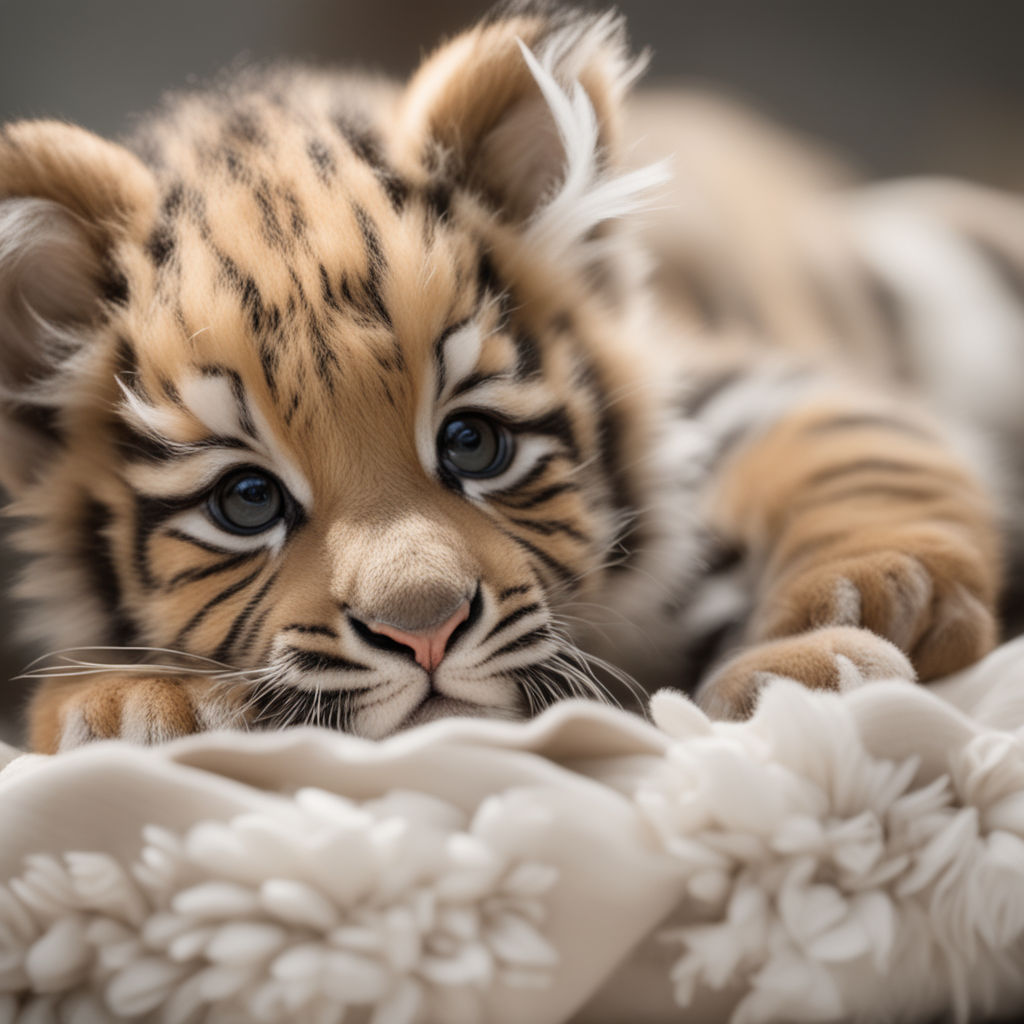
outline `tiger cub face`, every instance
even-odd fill
[[[633,502],[624,447],[642,442],[642,368],[624,338],[632,311],[609,222],[631,209],[659,171],[615,175],[616,120],[622,95],[633,74],[618,23],[605,17],[570,16],[490,21],[439,49],[405,87],[294,70],[243,80],[217,94],[180,98],[136,141],[137,154],[68,126],[35,121],[9,126],[0,140],[0,337],[3,395],[3,479],[25,521],[19,543],[33,557],[21,591],[35,602],[33,631],[52,648],[84,644],[161,648],[207,659],[241,675],[258,716],[270,722],[322,722],[374,738],[446,712],[518,717],[582,686],[566,659],[558,608],[599,587]]]

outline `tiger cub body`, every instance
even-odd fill
[[[625,672],[645,686],[687,686],[714,715],[744,716],[772,674],[834,689],[879,676],[933,678],[973,662],[993,644],[1012,477],[987,437],[1010,419],[1015,394],[1003,374],[964,376],[974,345],[1003,346],[999,315],[1015,300],[1000,275],[1021,255],[1018,205],[956,185],[887,198],[844,192],[824,164],[732,112],[623,98],[637,72],[616,19],[571,13],[492,19],[438,49],[406,86],[295,69],[244,78],[217,93],[178,98],[127,149],[53,122],[15,123],[0,136],[0,371],[5,436],[0,465],[30,564],[21,586],[34,636],[48,648],[109,647],[47,668],[30,710],[30,743],[47,752],[114,735],[148,743],[209,727],[318,723],[376,738],[445,714],[521,718],[567,696],[603,696]],[[656,161],[624,169],[623,151],[676,151],[675,185]],[[954,312],[961,290],[991,299],[971,329]],[[647,192],[670,213],[635,219]],[[950,413],[940,427],[928,403]]]

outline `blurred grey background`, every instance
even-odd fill
[[[1024,2],[1011,0],[621,0],[635,45],[654,52],[647,82],[681,82],[719,89],[838,149],[869,177],[929,172],[952,173],[1024,191]],[[491,5],[461,0],[351,2],[343,0],[0,0],[0,122],[25,117],[60,117],[110,136],[125,135],[165,90],[200,83],[228,64],[286,57],[375,68],[404,76],[439,39],[472,22]],[[13,640],[13,607],[0,602],[0,676],[10,678],[31,655]],[[23,693],[16,683],[0,684],[0,739],[16,739]],[[17,569],[9,557],[0,564],[8,580]]]

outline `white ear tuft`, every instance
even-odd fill
[[[584,55],[617,28],[615,21],[607,15],[595,22],[588,34],[597,38],[588,46],[584,41],[556,37],[546,43],[540,61],[520,39],[519,47],[551,113],[565,156],[564,173],[556,191],[539,206],[527,227],[528,242],[556,260],[568,260],[575,252],[579,263],[588,261],[587,240],[601,224],[630,214],[643,207],[651,190],[667,182],[671,178],[667,160],[623,174],[614,174],[602,170],[600,134],[597,116],[589,96],[579,81],[574,78],[567,90],[556,79],[554,69],[560,57],[571,44],[573,56]],[[636,61],[624,79],[627,83],[643,69],[643,59]]]

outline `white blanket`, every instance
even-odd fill
[[[544,1024],[557,1022],[772,1021],[979,1019],[1024,1008],[1024,643],[1018,640],[964,675],[932,687],[873,682],[840,695],[811,693],[783,679],[771,686],[748,724],[712,724],[682,696],[663,693],[652,700],[652,724],[597,705],[566,702],[527,724],[446,719],[378,744],[312,729],[253,734],[206,734],[147,751],[107,742],[54,758],[0,754],[0,911],[0,1023],[145,1021]]]

